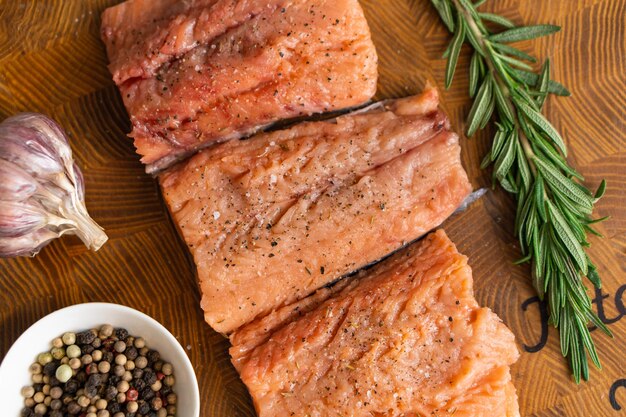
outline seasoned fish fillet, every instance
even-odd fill
[[[471,271],[465,256],[460,255],[443,231],[439,230],[367,271],[341,282],[342,288],[325,289],[293,306],[284,307],[259,320],[252,322],[231,335],[233,363],[250,391],[259,417],[347,417],[352,416],[421,417],[425,416],[484,417],[519,417],[516,393],[511,381],[509,366],[519,358],[513,335],[493,312],[479,306],[473,296]]]
[[[261,128],[278,120],[359,105],[369,100],[375,92],[377,79],[377,56],[363,12],[357,0],[130,0],[104,11],[102,18],[102,35],[110,60],[110,68],[131,118],[136,148],[149,172],[161,169],[196,150],[214,143],[249,135]]]
[[[450,131],[446,116],[439,110],[436,90],[428,89],[423,95],[388,102],[364,112],[343,116],[334,121],[303,123],[285,130],[259,135],[245,141],[233,141],[202,151],[187,162],[171,169],[160,177],[164,197],[184,239],[193,254],[197,267],[206,321],[219,332],[229,333],[257,317],[307,296],[324,285],[377,260],[426,233],[447,218],[467,196],[471,188],[460,161],[457,135]]]

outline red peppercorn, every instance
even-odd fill
[[[161,372],[157,372],[156,375],[158,380],[160,381],[166,376]]]
[[[138,392],[135,388],[131,388],[127,391],[126,396],[126,401],[136,401],[138,398]]]

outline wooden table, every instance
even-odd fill
[[[202,401],[202,416],[254,416],[247,392],[228,360],[228,342],[203,323],[192,263],[169,218],[155,180],[145,174],[125,133],[129,131],[128,118],[106,67],[106,57],[99,36],[99,14],[116,0],[0,0],[0,119],[21,111],[42,111],[59,121],[70,134],[75,157],[84,172],[87,189],[87,204],[93,217],[106,229],[111,239],[98,253],[90,253],[76,238],[66,237],[49,245],[35,258],[0,260],[0,359],[28,326],[51,311],[72,304],[93,301],[119,302],[150,314],[170,329],[186,349],[198,375]],[[512,369],[523,416],[618,416],[619,403],[626,408],[626,284],[625,274],[626,245],[626,0],[502,0],[487,3],[484,9],[501,12],[518,23],[555,23],[565,27],[557,36],[522,44],[522,48],[553,61],[553,77],[568,86],[575,94],[570,98],[549,98],[547,112],[570,146],[570,160],[581,170],[592,189],[605,177],[609,185],[607,195],[597,206],[597,216],[613,216],[599,227],[607,239],[592,238],[591,254],[604,280],[604,288],[596,294],[595,305],[616,336],[614,341],[594,331],[605,371],[591,371],[591,382],[577,386],[570,379],[567,366],[560,355],[557,333],[540,322],[542,309],[529,284],[529,267],[511,264],[520,254],[512,234],[514,205],[508,196],[497,189],[443,225],[471,262],[478,300],[496,311],[516,334],[522,357]],[[380,84],[377,98],[397,97],[419,92],[428,79],[441,86],[446,62],[440,57],[450,37],[426,0],[362,0],[380,57]],[[462,142],[464,163],[475,186],[490,186],[490,173],[477,167],[488,146],[488,135],[482,134]],[[466,71],[458,72],[453,88],[443,93],[445,107],[458,131],[462,131],[469,106]],[[464,49],[459,66],[465,69],[470,55]],[[609,397],[612,386],[616,397]]]

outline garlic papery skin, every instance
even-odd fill
[[[22,113],[7,119],[0,124],[0,257],[9,257],[26,255],[33,256],[44,246],[53,239],[66,233],[77,235],[90,250],[98,250],[108,239],[102,228],[88,215],[84,200],[84,180],[81,171],[74,161],[69,143],[62,129],[51,119],[44,115],[33,113]]]

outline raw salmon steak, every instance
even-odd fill
[[[185,163],[172,168],[159,177],[164,197],[184,239],[193,254],[197,267],[206,321],[219,332],[228,333],[259,316],[300,299],[345,275],[378,260],[436,227],[452,213],[472,190],[461,162],[457,135],[449,130],[449,121],[439,109],[436,89],[429,89],[421,95],[388,102],[329,121],[302,123],[285,130],[261,134],[245,141],[231,141],[202,151]]]
[[[515,417],[519,416],[517,397],[511,379],[509,366],[515,362],[519,355],[511,332],[492,311],[478,305],[473,295],[471,270],[465,256],[459,254],[443,231],[439,230],[354,278],[343,279],[340,289],[325,289],[293,306],[284,307],[232,334],[231,358],[251,394],[259,417],[366,417],[375,416],[398,417]]]
[[[363,12],[357,0],[130,0],[105,10],[102,16],[102,37],[106,45],[114,81],[118,86],[132,122],[131,137],[149,172],[154,172],[195,151],[211,144],[245,136],[279,120],[360,105],[370,99],[375,92],[377,80],[377,56]]]

